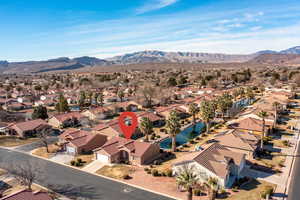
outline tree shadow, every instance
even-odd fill
[[[58,184],[52,185],[51,184],[47,186],[47,187],[57,193],[71,198],[74,199],[87,199],[85,200],[94,199],[99,199],[100,197],[100,195],[95,193],[96,189],[95,188],[88,185],[79,186],[75,186],[71,184],[63,185],[56,185]]]

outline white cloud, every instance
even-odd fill
[[[262,26],[255,26],[250,28],[251,31],[255,31],[259,30],[263,28]]]
[[[151,11],[157,10],[171,5],[179,1],[180,0],[153,0],[149,1],[141,7],[136,10],[136,13],[139,14],[145,13]]]

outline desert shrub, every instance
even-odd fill
[[[173,173],[172,175],[172,170],[170,169],[166,170],[165,172],[168,177],[172,177]]]
[[[151,174],[154,176],[159,176],[159,174],[158,170],[154,169],[151,171]]]
[[[78,158],[77,161],[78,163],[82,163],[82,159],[80,158]]]
[[[76,162],[73,160],[69,163],[73,166],[74,166]]]
[[[265,186],[262,192],[261,193],[261,197],[265,199],[267,199],[265,198],[269,195],[270,197],[273,193],[274,192],[274,188],[271,186]]]
[[[145,170],[146,172],[151,170],[148,168],[144,168],[144,172]]]
[[[201,196],[201,190],[199,189],[194,189],[193,192],[194,196]]]
[[[77,167],[78,167],[82,165],[80,162],[76,162],[75,165]]]
[[[128,174],[125,174],[125,176],[124,174],[122,178],[125,180],[127,180],[131,178]]]

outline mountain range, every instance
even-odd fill
[[[238,54],[203,53],[189,52],[175,52],[153,51],[143,51],[121,55],[106,59],[101,59],[93,57],[84,56],[71,59],[66,57],[63,57],[42,61],[10,62],[6,61],[0,61],[0,72],[5,73],[19,73],[42,72],[65,70],[74,70],[86,67],[96,67],[116,65],[141,64],[146,63],[243,63],[268,64],[300,64],[300,46],[295,47],[280,51],[265,50],[246,55]]]

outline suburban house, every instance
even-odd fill
[[[0,198],[0,200],[53,200],[53,199],[47,192],[39,191],[35,191],[35,192],[31,190],[24,189],[7,196]]]
[[[80,125],[80,120],[82,120],[87,117],[78,112],[70,112],[68,113],[67,113],[55,115],[49,118],[48,123],[52,126],[58,128],[72,127]]]
[[[63,133],[59,136],[59,141],[61,145],[62,143],[63,149],[63,150],[70,154],[75,154],[75,155],[79,154],[92,152],[95,149],[100,147],[107,141],[107,137],[104,135],[99,134],[95,134],[91,132],[90,132],[72,128],[68,129]]]
[[[262,133],[263,126],[263,122],[262,120],[250,117],[245,118],[240,120],[238,120],[228,125],[231,127],[231,128],[239,130],[248,131],[251,133],[255,133],[259,134]],[[268,133],[272,131],[273,126],[273,122],[272,122],[265,120],[265,133]]]
[[[51,129],[51,126],[41,119],[37,119],[35,120],[34,120],[22,122],[12,124],[8,127],[10,136],[11,135],[17,135],[20,137],[29,137],[36,136],[36,135],[39,131],[47,129]]]
[[[100,161],[106,163],[112,163],[129,162],[133,164],[140,165],[149,164],[156,159],[160,157],[160,148],[158,144],[153,144],[144,142],[140,142],[135,140],[127,139],[120,137],[114,137],[106,142],[103,146],[99,148],[94,150],[95,158]]]
[[[0,135],[6,134],[8,126],[8,124],[3,122],[0,122]]]
[[[223,146],[217,143],[211,143],[203,150],[199,152],[195,152],[194,154],[190,154],[191,158],[184,157],[182,161],[174,164],[172,168],[174,175],[180,173],[180,170],[187,166],[187,167],[192,168],[194,172],[198,177],[201,182],[206,182],[208,178],[212,177],[217,179],[219,187],[229,188],[232,186],[235,180],[241,177],[241,173],[245,165],[245,154],[240,153],[232,151],[226,147]]]
[[[113,111],[107,107],[95,107],[97,108],[93,108],[82,112],[81,114],[87,117],[91,120],[99,120],[106,119],[108,117],[113,115]]]
[[[134,112],[138,111],[138,110],[141,106],[135,102],[133,101],[127,101],[125,102],[120,102],[109,106],[109,108],[115,112],[115,113],[127,111]]]
[[[153,126],[159,127],[163,125],[165,122],[164,117],[161,116],[152,112],[143,112],[137,115],[139,123],[141,119],[145,117],[146,118],[147,118],[152,122]]]
[[[245,154],[247,159],[252,159],[256,156],[256,152],[259,148],[259,144],[260,140],[254,135],[248,132],[242,132],[238,130],[230,130],[226,132],[221,134],[216,135],[215,140],[220,144],[233,151]]]

